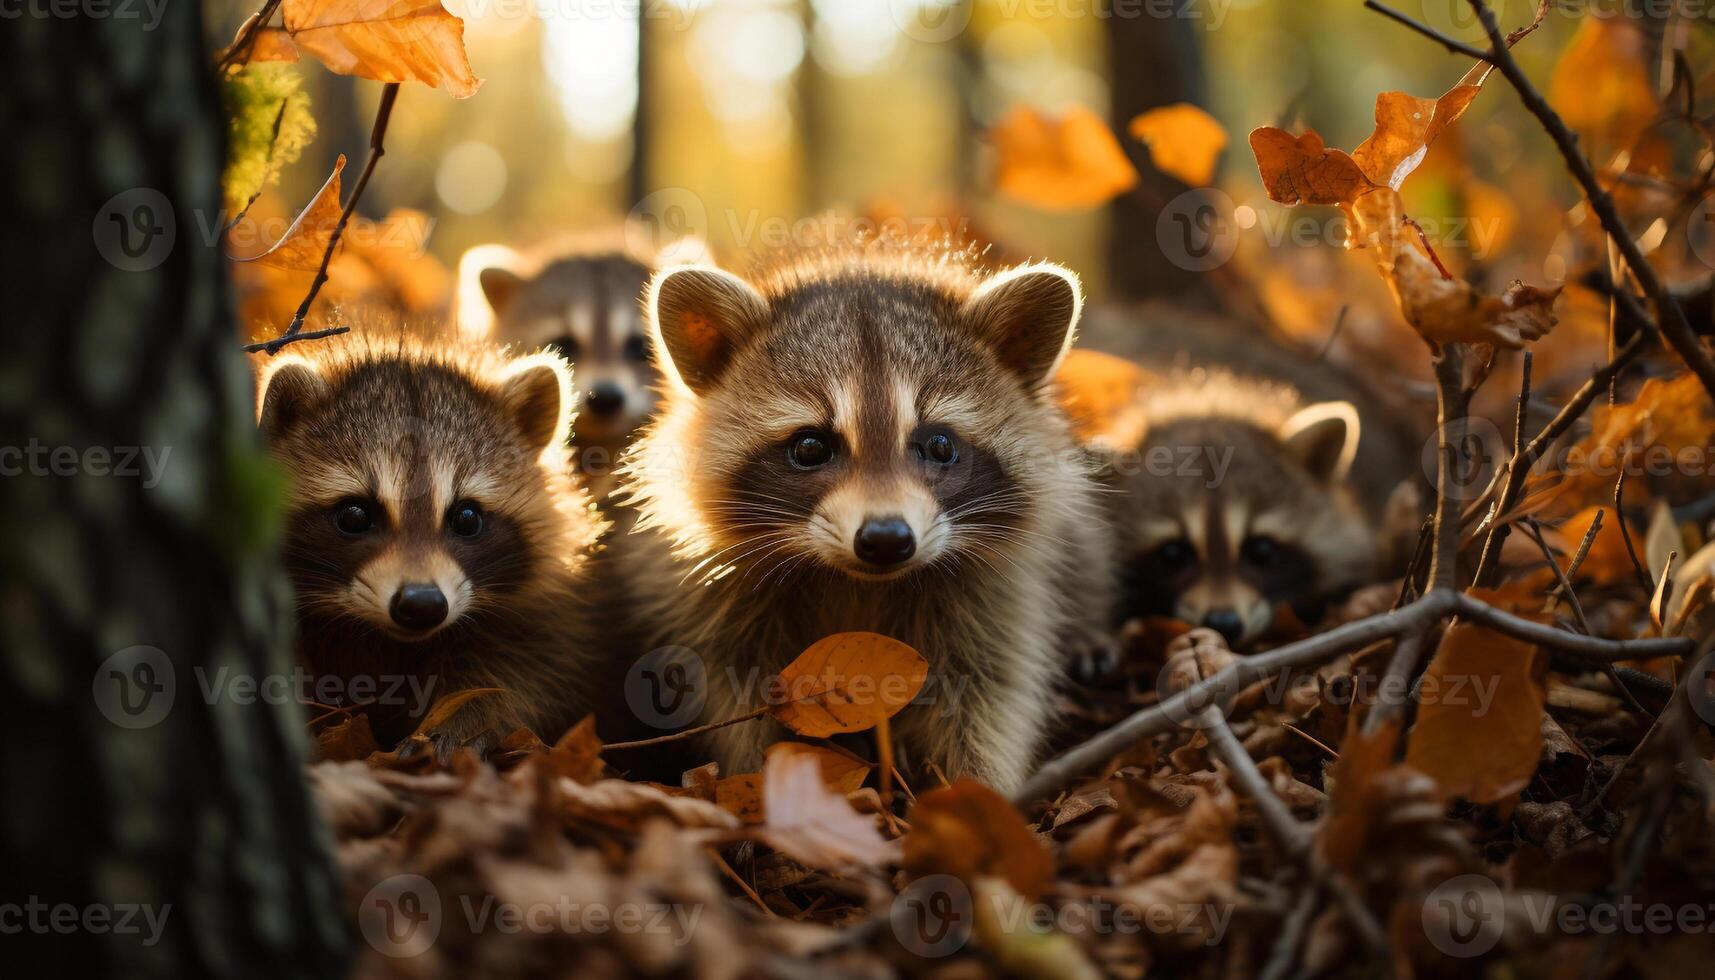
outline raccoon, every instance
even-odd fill
[[[822,636],[856,629],[886,634],[917,648],[932,665],[927,695],[895,717],[893,729],[910,764],[1010,789],[1024,778],[1044,737],[1063,648],[1106,620],[1105,538],[1090,472],[1048,387],[1074,334],[1082,302],[1076,275],[1052,264],[1025,265],[984,277],[966,252],[873,247],[787,255],[747,280],[706,265],[658,272],[647,294],[648,323],[667,385],[662,412],[641,437],[622,476],[641,515],[634,541],[619,555],[646,647],[685,646],[700,655],[708,685],[705,720],[725,720],[760,705],[765,679]],[[767,745],[787,735],[771,721],[718,728],[702,746],[729,772],[755,770]]]
[[[492,347],[353,333],[305,353],[306,344],[263,365],[259,378],[259,425],[267,448],[289,473],[283,556],[297,602],[296,653],[315,677],[339,679],[341,691],[387,677],[368,713],[378,739],[389,744],[414,731],[429,701],[472,688],[501,688],[465,703],[430,736],[440,752],[488,733],[504,736],[522,725],[551,741],[586,712],[594,699],[586,688],[592,622],[584,592],[586,556],[601,529],[586,493],[576,486],[565,455],[572,391],[569,367],[554,353],[509,357]],[[427,698],[384,697],[404,677]]]
[[[1278,604],[1287,603],[1299,617],[1312,622],[1328,599],[1374,580],[1381,572],[1381,549],[1373,526],[1347,479],[1359,445],[1360,421],[1356,407],[1345,401],[1305,404],[1294,389],[1214,370],[1169,373],[1145,388],[1136,404],[1142,436],[1111,456],[1103,477],[1113,493],[1105,497],[1119,547],[1120,619],[1159,613],[1217,630],[1235,650],[1256,641],[1274,621]]]
[[[493,312],[496,339],[504,343],[553,349],[577,366],[577,412],[572,437],[575,464],[600,499],[607,496],[616,462],[636,429],[654,413],[657,378],[640,309],[640,296],[652,272],[651,266],[621,250],[562,256],[528,277],[502,265],[484,268],[478,274],[482,292]]]

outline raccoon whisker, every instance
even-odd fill
[[[751,556],[768,549],[776,549],[790,543],[791,533],[789,528],[752,538],[722,550],[701,561],[689,571],[681,583],[699,571],[708,568],[699,584],[705,584],[723,569],[734,567]],[[713,559],[746,545],[752,546],[741,553],[717,562]]]

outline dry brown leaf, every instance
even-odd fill
[[[995,190],[1019,203],[1046,210],[1081,210],[1100,206],[1136,185],[1139,176],[1105,122],[1090,109],[1076,105],[1057,117],[1050,117],[1033,108],[1021,106],[1010,110],[987,134],[996,151]]]
[[[892,861],[898,849],[879,834],[873,818],[858,814],[843,795],[828,790],[818,760],[806,754],[784,753],[771,756],[765,765],[763,794],[765,821],[758,835],[766,844],[809,866],[832,871],[857,865],[879,866]]]
[[[1043,894],[1054,874],[1054,859],[1029,829],[1016,809],[1000,794],[972,780],[960,779],[950,786],[923,794],[907,814],[912,827],[903,842],[905,868],[915,875],[950,874],[970,884],[980,876],[1000,877],[1023,897],[1033,900]]]
[[[1547,694],[1545,679],[1547,660],[1536,646],[1474,625],[1460,624],[1448,629],[1421,682],[1421,702],[1408,744],[1406,764],[1434,778],[1445,793],[1480,803],[1499,802],[1521,791],[1536,771],[1542,747],[1541,722]]]
[[[557,775],[581,783],[588,784],[600,780],[605,772],[605,765],[601,759],[602,743],[596,732],[594,715],[590,715],[568,730],[546,754],[547,761]]]
[[[1434,140],[1466,110],[1481,90],[1479,80],[1475,85],[1464,81],[1437,99],[1429,99],[1398,92],[1384,92],[1377,97],[1375,108],[1376,127],[1372,134],[1353,151],[1352,158],[1373,184],[1398,190],[1405,179],[1421,162]]]
[[[368,759],[371,754],[379,751],[379,747],[374,737],[368,716],[359,712],[346,714],[339,720],[320,729],[314,736],[314,756],[319,760],[338,762]]]
[[[319,269],[343,210],[341,202],[341,175],[346,159],[342,153],[337,159],[332,172],[311,202],[297,217],[278,242],[260,255],[237,260],[277,269],[298,272],[313,272]]]
[[[927,677],[928,663],[919,653],[903,642],[875,633],[856,631],[830,635],[811,645],[777,676],[770,715],[798,734],[815,737],[868,730],[900,710],[918,695]]]
[[[296,44],[317,57],[333,72],[387,82],[415,82],[444,89],[455,98],[466,98],[475,93],[483,81],[474,75],[465,49],[463,21],[444,9],[439,0],[282,0],[283,25]]]
[[[724,810],[733,814],[747,825],[761,825],[765,819],[763,800],[763,778],[761,774],[750,773],[719,779],[713,783],[714,802]]]
[[[414,734],[426,733],[445,724],[465,705],[479,698],[507,693],[501,688],[473,688],[453,693],[436,701],[420,721]]]
[[[554,784],[561,804],[569,815],[590,820],[624,830],[635,831],[650,817],[665,817],[684,827],[729,830],[739,827],[739,819],[713,803],[688,796],[675,796],[658,786],[615,779],[605,779],[586,785],[563,777]]]
[[[1295,205],[1299,204],[1348,206],[1377,186],[1351,156],[1341,150],[1326,147],[1320,135],[1313,130],[1296,137],[1276,127],[1260,127],[1250,133],[1250,144],[1257,160],[1262,181],[1270,199],[1282,204]]]
[[[1640,26],[1622,17],[1585,17],[1560,60],[1545,96],[1567,126],[1611,149],[1627,149],[1661,112],[1651,75],[1652,43]]]
[[[778,755],[799,755],[814,758],[820,766],[824,781],[830,790],[842,794],[856,792],[863,784],[873,766],[849,753],[822,746],[798,742],[781,742],[767,748],[767,757],[771,759]]]
[[[1206,186],[1212,180],[1218,159],[1228,140],[1226,129],[1204,110],[1190,103],[1177,103],[1172,105],[1152,109],[1132,119],[1127,128],[1131,135],[1148,146],[1154,167],[1192,186]]]

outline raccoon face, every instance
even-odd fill
[[[649,297],[650,319],[672,394],[669,411],[652,432],[635,467],[650,518],[705,555],[704,574],[718,576],[741,565],[820,567],[863,582],[896,579],[937,565],[1003,563],[1035,534],[1034,509],[1055,450],[1053,414],[1041,412],[1042,388],[1069,343],[1082,301],[1075,276],[1057,266],[1016,268],[960,295],[935,284],[854,267],[765,295],[735,276],[708,267],[685,267],[658,273]]]
[[[538,551],[550,501],[541,460],[544,450],[561,445],[567,433],[568,370],[556,356],[540,355],[513,361],[490,383],[476,382],[448,366],[400,358],[371,360],[328,375],[309,361],[283,358],[267,379],[260,425],[269,449],[288,469],[292,486],[285,538],[285,563],[293,580],[301,613],[362,622],[399,641],[421,641],[479,615],[500,612],[503,600],[530,581],[536,563],[552,559]]]
[[[578,446],[615,449],[655,411],[654,387],[658,379],[638,302],[651,270],[624,255],[610,254],[558,260],[528,280],[504,268],[487,268],[479,274],[480,285],[496,317],[496,336],[501,342],[553,349],[575,365],[578,384],[574,441]]]
[[[1235,649],[1256,640],[1273,621],[1277,604],[1288,603],[1302,616],[1312,616],[1330,593],[1357,585],[1373,572],[1374,543],[1341,483],[1357,447],[1358,417],[1349,403],[1332,403],[1304,408],[1274,432],[1235,418],[1184,418],[1151,428],[1136,452],[1127,456],[1132,471],[1111,474],[1121,547],[1124,615],[1166,615],[1219,631]]]

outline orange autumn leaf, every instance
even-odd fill
[[[596,732],[594,715],[589,715],[567,731],[546,753],[547,762],[556,774],[582,784],[591,784],[603,778],[606,769],[601,757],[603,745]]]
[[[907,644],[874,632],[845,632],[824,637],[805,650],[775,678],[776,695],[769,713],[797,734],[816,737],[867,730],[895,714],[918,695],[927,677],[928,662]]]
[[[312,273],[319,268],[342,212],[340,178],[346,159],[342,153],[337,159],[332,172],[314,198],[275,244],[262,254],[239,260],[277,269]]]
[[[465,705],[482,697],[505,694],[504,688],[469,688],[438,699],[420,721],[414,734],[425,734],[445,724]]]
[[[1570,128],[1611,148],[1628,148],[1660,113],[1649,66],[1653,56],[1645,32],[1624,18],[1585,17],[1556,68],[1546,94],[1548,101]]]
[[[472,70],[464,44],[462,20],[443,9],[440,0],[283,0],[283,25],[297,46],[316,56],[333,72],[386,82],[416,82],[444,89],[455,98],[468,98],[482,85]]]
[[[1144,369],[1128,359],[1084,348],[1075,348],[1068,352],[1056,372],[1055,381],[1060,403],[1079,439],[1086,441],[1113,434],[1128,409],[1135,405],[1138,391],[1148,378]]]
[[[1352,154],[1352,158],[1373,183],[1398,190],[1406,177],[1420,164],[1434,140],[1467,109],[1480,91],[1479,84],[1461,83],[1437,99],[1428,99],[1399,92],[1384,92],[1377,97],[1375,108],[1376,129]]]
[[[1148,146],[1155,167],[1191,186],[1205,186],[1212,180],[1218,159],[1228,140],[1227,132],[1221,124],[1202,109],[1189,103],[1179,103],[1150,110],[1132,119],[1127,128],[1131,135]]]
[[[381,222],[374,222],[355,216],[342,239],[342,250],[361,259],[375,274],[381,286],[406,312],[414,314],[432,314],[449,309],[456,283],[452,272],[425,246],[434,224],[426,213],[412,209],[399,208],[389,212]]]
[[[736,816],[746,825],[758,825],[764,822],[762,774],[748,773],[719,779],[713,785],[714,801],[716,805]]]
[[[961,779],[949,786],[923,794],[907,815],[912,828],[903,840],[903,867],[914,875],[949,874],[969,884],[980,876],[1000,877],[1024,898],[1034,900],[1046,890],[1054,875],[1054,858],[1030,830],[1017,810],[1002,795],[970,779]]]
[[[1313,130],[1296,137],[1276,127],[1259,127],[1250,133],[1250,144],[1256,157],[1262,181],[1270,199],[1288,205],[1304,204],[1349,206],[1359,197],[1376,187],[1351,156],[1341,150],[1326,147],[1320,135]]]
[[[1076,105],[1055,118],[1028,107],[1017,107],[1007,113],[987,134],[996,151],[995,191],[1020,203],[1045,210],[1081,210],[1099,206],[1136,185],[1139,176],[1105,122],[1088,108]]]
[[[253,13],[237,31],[232,45],[222,52],[222,57],[231,56],[235,57],[233,64],[240,66],[256,62],[295,62],[299,60],[299,51],[288,33],[282,28],[271,26],[259,28],[248,42],[244,41],[246,33],[250,31],[258,15]],[[241,60],[235,60],[238,49],[247,42],[250,47]]]
[[[1479,803],[1499,802],[1521,792],[1537,769],[1542,747],[1541,725],[1547,694],[1547,658],[1532,644],[1473,625],[1459,624],[1448,629],[1421,682],[1421,702],[1408,744],[1405,764],[1434,778],[1445,793]]]

